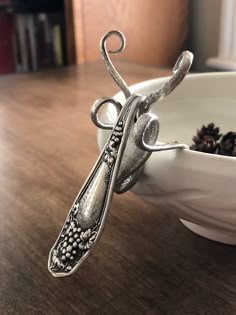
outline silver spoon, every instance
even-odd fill
[[[152,104],[170,93],[183,79],[191,66],[192,56],[191,52],[184,52],[178,60],[173,70],[174,74],[158,91],[154,92],[148,96],[132,95],[124,81],[111,63],[106,48],[106,40],[113,35],[118,36],[121,40],[121,47],[115,51],[108,51],[111,53],[117,53],[122,51],[125,45],[125,40],[123,34],[118,31],[111,31],[102,38],[100,46],[103,58],[106,66],[112,77],[122,90],[126,98],[124,106],[112,98],[102,98],[95,102],[91,110],[91,116],[93,121],[98,127],[106,129],[112,129],[111,134],[106,144],[92,170],[76,198],[70,210],[66,220],[58,237],[49,254],[48,264],[48,268],[52,275],[56,277],[68,276],[74,272],[88,256],[101,236],[114,191],[121,193],[132,187],[137,181],[141,174],[143,166],[145,162],[153,151],[181,148],[186,148],[186,145],[180,144],[166,144],[161,146],[155,144],[157,138],[159,127],[159,122],[157,116],[149,112]],[[118,113],[118,117],[115,125],[105,124],[98,119],[98,112],[105,102],[112,103],[116,108]]]

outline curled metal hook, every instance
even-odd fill
[[[136,128],[136,131],[134,137],[135,142],[138,147],[146,151],[153,152],[168,150],[175,149],[188,149],[189,147],[185,144],[181,144],[176,142],[170,143],[157,143],[159,144],[154,143],[154,144],[150,141],[151,139],[150,134],[155,134],[151,137],[157,139],[158,134],[159,130],[159,120],[157,116],[152,114],[153,113],[144,113],[143,115],[139,117],[138,124],[138,128]]]
[[[113,54],[117,54],[123,51],[126,43],[124,35],[119,31],[116,30],[112,30],[103,36],[100,43],[100,50],[106,67],[111,76],[116,83],[120,88],[124,94],[127,99],[131,94],[131,93],[127,85],[118,72],[115,68],[110,59],[108,53]],[[106,45],[107,39],[113,35],[117,36],[120,39],[121,43],[120,47],[116,50],[107,50]]]
[[[149,95],[147,97],[144,104],[139,108],[138,113],[138,117],[149,110],[152,104],[158,100],[162,99],[173,91],[181,82],[184,78],[188,72],[191,66],[193,59],[193,54],[188,51],[184,51],[180,56],[176,62],[173,68],[172,72],[173,74],[158,90],[153,92]],[[125,45],[125,39],[122,33],[118,31],[111,31],[104,36],[101,41],[101,52],[106,66],[108,70],[112,77],[124,93],[126,97],[129,97],[131,94],[126,84],[117,71],[111,61],[107,53],[119,53],[124,49]],[[102,105],[106,103],[112,103],[116,108],[118,115],[122,107],[122,106],[119,102],[109,97],[98,99],[94,104],[91,109],[91,116],[92,120],[97,127],[104,129],[109,129],[111,130],[114,126],[114,124],[106,124],[100,121],[97,114]],[[106,41],[108,37],[113,35],[118,36],[121,40],[121,45],[118,50],[113,51],[109,50],[108,52],[106,49]],[[142,147],[148,149],[146,150],[151,150],[151,149],[147,143],[143,142]],[[152,146],[153,151],[158,151],[162,148]],[[175,144],[175,148],[186,148],[186,146],[176,145]],[[169,148],[166,146],[165,150]]]
[[[180,56],[176,62],[173,68],[172,72],[173,74],[167,82],[160,88],[156,91],[153,92],[148,96],[146,101],[149,106],[153,103],[165,97],[173,91],[181,82],[189,71],[190,68],[193,60],[193,55],[192,53],[188,51],[184,51]]]
[[[136,121],[133,122],[133,126],[130,130],[130,133],[122,161],[115,188],[116,192],[121,193],[131,188],[136,183],[142,172],[142,168],[146,159],[150,156],[151,152],[175,149],[188,149],[187,145],[175,142],[173,143],[156,143],[159,131],[159,121],[158,117],[150,112],[151,105],[158,100],[162,99],[173,91],[182,81],[190,69],[193,59],[193,54],[188,51],[184,51],[179,57],[174,66],[172,71],[172,75],[161,87],[144,98],[142,102],[139,103],[136,114]],[[100,45],[102,55],[107,68],[112,77],[119,86],[127,98],[131,94],[126,84],[117,71],[109,58],[108,53],[119,53],[125,48],[125,38],[121,32],[113,30],[107,33],[102,39]],[[96,126],[103,129],[111,129],[115,126],[112,124],[106,124],[100,121],[97,114],[104,103],[112,103],[116,108],[118,115],[122,108],[122,105],[118,102],[111,98],[101,98],[94,103],[91,109],[91,117]],[[115,35],[119,37],[121,41],[121,46],[116,51],[106,50],[106,41],[111,35]],[[133,153],[131,157],[130,151]]]
[[[145,150],[151,152],[167,150],[174,149],[186,149],[190,148],[187,145],[178,143],[154,144],[149,142],[145,136],[149,130],[151,126],[156,125],[154,129],[155,129],[158,134],[159,128],[159,121],[157,115],[155,120],[150,113],[147,113],[153,103],[163,98],[172,92],[181,82],[189,71],[193,60],[193,54],[188,51],[184,51],[180,56],[176,62],[173,68],[172,72],[173,74],[168,81],[163,84],[163,86],[156,91],[152,92],[147,98],[145,102],[146,104],[139,110],[140,120],[139,125],[141,126],[135,136],[135,141],[136,145]]]
[[[99,99],[92,105],[90,113],[93,123],[99,128],[107,130],[112,130],[114,126],[114,124],[105,123],[101,121],[98,117],[98,113],[100,108],[105,104],[111,104],[115,107],[117,112],[117,116],[118,116],[122,108],[122,106],[119,102],[112,98],[108,97],[103,97]]]
[[[185,51],[179,57],[174,66],[172,71],[173,75],[156,91],[145,97],[142,102],[139,103],[136,114],[136,121],[133,122],[133,126],[130,130],[130,134],[127,143],[122,162],[115,187],[115,191],[118,193],[122,193],[132,187],[138,180],[142,172],[143,165],[152,152],[175,149],[188,149],[187,145],[174,142],[175,143],[156,143],[159,131],[159,121],[158,117],[150,112],[151,105],[158,100],[163,98],[172,92],[181,82],[189,71],[193,59],[193,55],[190,51]],[[124,94],[128,96],[130,92],[127,87],[126,83],[124,83],[127,93],[124,92],[124,86],[119,82],[124,82],[116,70],[108,57],[105,45],[107,38],[115,34],[121,39],[121,45],[119,49],[115,51],[107,51],[111,53],[117,53],[123,50],[124,46],[124,38],[123,34],[117,31],[111,31],[104,36],[101,43],[103,57],[108,70],[115,81],[121,88]],[[111,98],[101,98],[94,103],[91,109],[91,117],[96,126],[103,129],[111,129],[115,126],[112,124],[106,124],[100,121],[97,114],[104,103],[112,103],[116,108],[118,115],[122,108],[122,105],[118,102]]]

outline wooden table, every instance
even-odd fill
[[[0,314],[150,314],[165,315],[182,314],[187,315],[196,314],[229,315],[236,314],[236,248],[212,242],[197,236],[186,229],[173,215],[144,202],[131,193],[115,196],[104,233],[98,245],[89,258],[73,276],[65,278],[53,278],[47,269],[48,253],[56,238],[73,201],[96,159],[98,152],[96,141],[96,129],[90,120],[89,113],[92,103],[99,97],[112,95],[119,90],[105,71],[103,64],[99,62],[81,66],[32,74],[4,76],[0,78],[0,198],[1,202],[0,209]],[[129,84],[167,74],[165,70],[127,63],[119,63],[118,68]]]

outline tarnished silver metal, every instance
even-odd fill
[[[126,44],[126,41],[124,36],[120,31],[116,30],[112,30],[104,35],[100,43],[100,51],[107,69],[113,79],[117,84],[118,85],[125,96],[127,99],[131,94],[131,93],[127,85],[115,68],[112,63],[109,57],[108,53],[115,54],[121,53],[124,49]],[[107,52],[106,45],[107,39],[112,36],[116,36],[120,39],[121,43],[121,46],[116,50],[108,50]]]
[[[153,92],[148,96],[147,101],[148,104],[152,104],[157,101],[162,99],[171,93],[181,82],[189,71],[190,68],[193,60],[193,55],[192,53],[188,51],[184,51],[179,57],[174,66],[172,71],[173,75],[172,76],[161,88],[156,91]]]
[[[114,105],[116,109],[117,113],[117,117],[120,112],[122,108],[122,106],[119,102],[114,99],[110,97],[103,97],[95,101],[91,108],[91,118],[94,124],[99,128],[105,129],[112,130],[114,126],[113,124],[105,123],[99,120],[98,116],[97,115],[99,110],[103,105],[108,103]]]
[[[107,144],[100,155],[93,169],[74,202],[60,234],[49,255],[48,268],[53,275],[58,277],[68,275],[75,271],[88,255],[100,236],[103,229],[106,216],[109,208],[125,148],[130,131],[133,125],[134,119],[141,102],[143,102],[144,97],[132,95],[128,99],[121,111],[118,119],[108,140]]]
[[[181,148],[184,149],[188,147],[183,144],[174,143],[170,144],[156,144],[159,128],[159,121],[157,116],[150,112],[151,106],[153,103],[169,94],[183,79],[190,67],[193,58],[191,52],[184,52],[178,60],[173,70],[173,75],[161,88],[147,96],[131,95],[128,86],[111,63],[108,53],[117,53],[123,50],[125,43],[124,35],[118,31],[111,31],[105,35],[101,41],[101,50],[104,61],[107,68],[112,77],[122,90],[126,98],[126,102],[123,106],[117,101],[110,97],[105,97],[101,98],[94,103],[91,109],[91,117],[93,121],[99,128],[108,129],[112,129],[111,133],[107,142],[92,170],[76,198],[59,235],[49,254],[48,267],[50,272],[57,277],[67,276],[73,273],[89,255],[100,237],[103,230],[108,211],[112,198],[113,192],[122,193],[131,188],[137,181],[141,175],[144,164],[153,151],[157,151]],[[101,122],[98,116],[99,109],[106,103],[110,103],[115,106],[117,113],[117,120],[114,125]],[[121,46],[118,50],[112,51],[107,51],[106,46],[106,40],[112,35],[118,36],[121,41]]]

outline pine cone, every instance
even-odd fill
[[[214,123],[211,123],[206,126],[203,125],[201,129],[197,131],[197,135],[193,137],[194,144],[189,148],[192,150],[209,153],[215,153],[215,152],[217,148],[217,142],[220,138],[222,134],[219,134],[220,129],[219,128],[214,126]]]
[[[217,148],[216,153],[220,155],[231,156],[236,156],[236,133],[234,132],[229,132],[225,135],[224,135]]]

